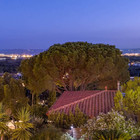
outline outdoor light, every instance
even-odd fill
[[[73,129],[73,125],[72,124],[71,129]]]

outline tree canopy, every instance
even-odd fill
[[[105,87],[103,86],[108,86],[109,89],[116,89],[118,80],[123,83],[129,79],[128,66],[128,60],[121,56],[121,51],[114,46],[110,45],[99,44],[95,44],[84,42],[70,42],[63,44],[56,44],[52,46],[46,51],[30,59],[24,60],[21,65],[20,69],[22,73],[26,84],[28,88],[34,92],[43,92],[43,90],[51,88],[52,89],[56,89],[58,92],[66,90],[78,90],[95,89],[93,88],[100,89]]]
[[[27,105],[28,101],[28,99],[25,94],[25,89],[22,84],[22,80],[19,79],[19,80],[12,78],[10,74],[6,73],[2,76],[4,77],[0,77],[0,102],[2,102],[5,108],[8,112],[6,112],[10,114],[8,115],[14,115],[17,109],[21,109],[20,108]]]
[[[120,111],[120,110],[124,112],[128,117],[132,117],[134,120],[137,116],[137,118],[140,124],[140,79],[137,77],[135,77],[134,81],[131,80],[127,82],[127,83],[122,86],[122,93],[123,91],[125,95],[124,97],[120,91],[118,92],[117,93],[114,99],[115,103],[115,108]]]

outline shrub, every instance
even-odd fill
[[[113,111],[109,112],[106,114],[101,113],[100,115],[95,118],[91,119],[87,121],[87,125],[86,123],[82,128],[84,133],[86,133],[88,137],[89,136],[94,137],[98,135],[100,133],[98,132],[111,131],[122,132],[122,134],[124,134],[128,135],[132,138],[135,138],[140,132],[140,128],[136,126],[135,122],[131,119],[127,120],[126,119],[123,115],[119,114],[117,111],[111,110]]]
[[[71,124],[72,125],[75,127],[80,127],[80,126],[85,124],[88,119],[88,118],[83,112],[82,113],[78,107],[75,109],[75,114],[74,114],[71,112],[68,113],[70,114],[66,114],[62,112],[63,113],[57,112],[52,112],[52,113],[48,115],[48,120],[52,121],[52,122],[56,127],[65,128],[70,128]]]
[[[61,140],[61,137],[63,133],[62,134],[61,130],[53,126],[50,125],[40,130],[37,134],[33,136],[31,140]]]
[[[117,130],[100,130],[102,131],[98,131],[96,134],[95,136],[94,134],[94,140],[111,140],[109,139],[116,140],[130,140],[131,138],[129,134],[127,133],[122,132]]]
[[[31,115],[38,118],[43,118],[45,121],[47,119],[46,112],[48,109],[48,107],[46,106],[40,105],[38,104],[31,107]]]
[[[124,97],[120,91],[119,90],[116,94],[114,98],[115,105],[115,109],[119,111],[123,111],[128,118],[130,118],[130,117],[134,119],[140,123],[140,78],[136,77],[135,77],[134,81],[131,80],[127,82],[127,83],[122,86],[122,90],[125,94],[123,95],[125,95]]]

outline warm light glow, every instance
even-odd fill
[[[10,57],[12,59],[25,58],[29,58],[33,56],[34,55],[24,54],[21,55],[17,54],[0,54],[0,57]]]

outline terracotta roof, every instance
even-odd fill
[[[70,110],[71,112],[72,110],[73,114],[77,105],[81,111],[87,115],[91,117],[99,115],[100,111],[101,112],[107,113],[114,105],[114,96],[116,92],[115,90],[107,90],[102,91],[94,90],[92,91],[65,91],[55,103],[50,109],[47,114],[52,112],[53,111],[65,112],[67,115]]]

